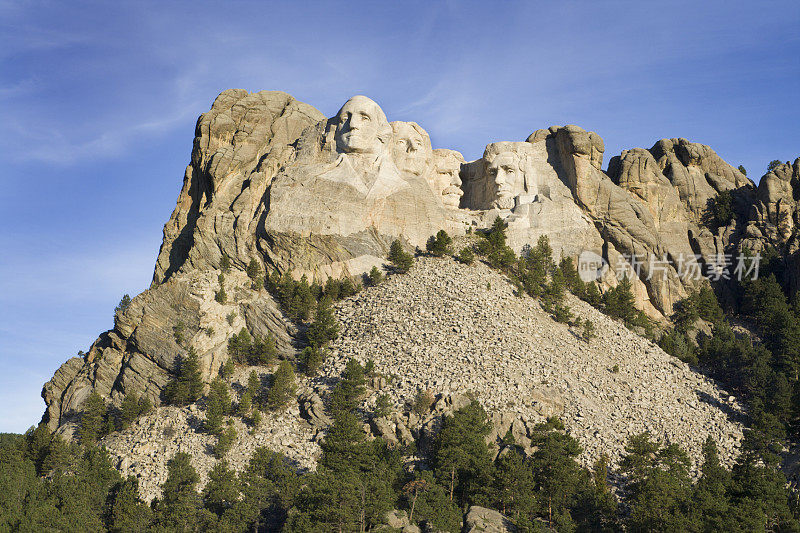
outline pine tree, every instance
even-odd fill
[[[87,444],[93,444],[103,436],[103,432],[106,413],[106,408],[105,401],[97,392],[93,391],[88,397],[83,407],[83,411],[80,418],[80,425],[78,431],[82,443]]]
[[[252,409],[252,395],[249,390],[245,390],[242,394],[240,398],[239,402],[237,406],[237,414],[243,418],[248,417]]]
[[[620,472],[626,476],[629,493],[627,500],[630,510],[627,525],[631,531],[685,531],[690,529],[691,520],[689,515],[692,490],[689,474],[689,460],[685,453],[676,445],[662,446],[651,441],[648,434],[641,434],[630,438],[625,448],[626,453],[620,464]]]
[[[255,280],[259,277],[261,273],[261,269],[258,262],[255,258],[251,258],[246,269],[246,273],[251,280]]]
[[[218,277],[219,286],[220,286],[219,290],[215,293],[215,300],[219,303],[224,305],[227,301],[227,294],[225,290],[225,276],[221,273]]]
[[[142,415],[146,413],[150,410],[150,401],[145,397],[140,399],[135,393],[131,392],[124,397],[120,407],[119,424],[119,429],[127,429],[131,423],[138,419]]]
[[[332,413],[352,412],[357,406],[359,401],[364,394],[366,379],[365,381],[364,369],[359,362],[351,358],[347,364],[340,381],[335,387],[331,395],[331,401],[330,408]]]
[[[391,413],[391,402],[390,397],[386,394],[382,394],[377,397],[374,413],[374,416],[377,418],[388,417]]]
[[[256,405],[260,405],[262,403],[262,385],[261,380],[255,370],[250,372],[248,378],[247,387],[247,391],[251,396]]]
[[[131,298],[128,294],[124,294],[119,303],[115,309],[115,316],[123,313],[127,310],[131,303]]]
[[[206,415],[205,428],[207,432],[214,434],[219,434],[222,430],[222,423],[224,416],[230,413],[231,407],[231,401],[227,386],[220,378],[216,378],[211,382],[206,411]]]
[[[229,468],[227,461],[221,460],[215,464],[209,473],[209,480],[203,491],[203,500],[206,508],[220,516],[228,509],[232,507],[239,498],[239,485],[237,477],[234,471]]]
[[[167,478],[162,486],[162,499],[156,502],[154,507],[157,511],[159,524],[165,529],[180,531],[195,531],[196,519],[200,505],[200,497],[196,490],[196,486],[199,480],[199,476],[191,463],[191,456],[184,452],[178,452],[167,464],[168,473]]]
[[[228,425],[219,435],[214,451],[215,456],[219,459],[223,459],[227,454],[235,443],[237,438],[237,433],[235,429],[232,425]]]
[[[250,364],[257,365],[271,365],[277,357],[278,353],[276,340],[274,335],[270,332],[269,332],[266,339],[255,338],[253,343],[249,350],[248,361]]]
[[[463,247],[456,257],[457,260],[463,264],[470,265],[474,263],[474,253],[471,247]]]
[[[418,522],[426,522],[431,530],[438,531],[461,531],[462,513],[457,504],[450,499],[446,489],[436,482],[433,475],[430,471],[418,471],[415,478],[404,486],[403,493],[412,523],[415,515]]]
[[[532,516],[535,509],[535,483],[531,467],[525,460],[523,455],[515,449],[511,448],[497,459],[492,482],[489,489],[493,506],[503,514],[515,519]]]
[[[574,438],[559,431],[564,427],[559,421],[550,420],[535,427],[531,443],[536,448],[531,458],[531,464],[535,484],[542,506],[542,514],[551,526],[560,522],[571,521],[569,510],[575,503],[576,495],[588,485],[588,475],[575,460],[582,450]]]
[[[113,532],[134,532],[147,530],[152,519],[151,509],[139,499],[138,479],[134,477],[129,477],[124,481],[118,484],[113,492],[110,513],[110,525],[109,530]]]
[[[692,521],[700,526],[703,531],[724,531],[732,529],[729,522],[730,512],[729,490],[730,482],[730,473],[720,465],[717,446],[710,435],[706,440],[702,448],[703,462],[701,469],[701,476],[694,488],[691,507],[692,511]]]
[[[231,261],[228,255],[227,254],[223,254],[223,255],[220,262],[220,270],[224,273],[228,273],[231,267]]]
[[[448,489],[449,499],[461,502],[462,504],[471,503],[482,487],[488,485],[492,474],[491,458],[485,439],[491,429],[486,413],[477,401],[473,400],[469,405],[458,410],[454,414],[443,419],[441,429],[434,442],[434,470],[437,480]]]
[[[194,348],[190,348],[186,357],[181,359],[179,363],[179,367],[176,378],[169,382],[165,388],[163,394],[166,403],[179,406],[183,406],[195,402],[201,397],[204,387],[199,367],[199,360]]]
[[[439,257],[452,253],[452,251],[450,247],[453,239],[447,234],[445,230],[440,230],[436,235],[429,238],[426,244],[427,251],[432,255]]]
[[[400,240],[396,240],[391,243],[388,259],[392,264],[397,272],[404,273],[408,272],[413,265],[413,257],[404,250]]]
[[[314,320],[309,326],[306,335],[311,346],[318,349],[323,347],[338,336],[339,329],[339,325],[333,313],[331,306],[331,300],[325,297],[318,302]]]
[[[313,346],[306,346],[301,353],[300,362],[302,371],[308,376],[312,377],[316,375],[324,360],[324,356],[327,351],[323,348],[317,348]]]
[[[339,281],[329,277],[326,281],[323,291],[323,294],[328,297],[333,301],[336,301],[340,299],[340,285]]]
[[[379,285],[383,282],[384,278],[383,274],[377,266],[373,266],[368,275],[366,276],[365,283],[366,286],[374,287]]]
[[[228,358],[225,363],[221,366],[220,370],[220,374],[223,379],[228,380],[232,378],[235,371],[235,364],[233,358]]]
[[[314,300],[307,278],[304,274],[296,286],[289,306],[289,316],[294,320],[299,320],[304,321],[308,320]]]
[[[278,368],[273,377],[267,398],[267,405],[272,410],[276,410],[284,408],[295,395],[296,391],[295,375],[293,367],[289,361],[284,360],[280,363]]]

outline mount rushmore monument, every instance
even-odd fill
[[[357,276],[384,262],[391,242],[397,238],[410,248],[424,247],[428,238],[442,229],[455,236],[490,226],[498,216],[508,224],[508,242],[518,253],[546,234],[557,257],[576,258],[586,250],[604,259],[605,267],[597,273],[601,291],[616,284],[622,270],[632,274],[637,305],[658,321],[672,314],[674,305],[705,281],[680,275],[679,258],[698,257],[705,265],[746,245],[752,251],[769,245],[796,253],[800,162],[778,166],[756,185],[707,146],[682,139],[661,139],[650,149],[633,148],[611,158],[606,172],[602,168],[605,148],[601,136],[573,125],[534,130],[526,140],[491,142],[478,160],[468,161],[457,151],[433,147],[428,132],[416,122],[390,122],[378,103],[364,96],[352,96],[333,117],[326,118],[318,110],[282,92],[225,90],[197,121],[193,149],[175,210],[166,224],[151,286],[115,317],[114,329],[102,334],[85,356],[70,358],[44,387],[45,421],[53,428],[67,427],[92,389],[117,402],[127,390],[157,398],[184,350],[173,338],[172,325],[181,322],[190,330],[208,332],[193,339],[206,378],[216,372],[224,359],[228,333],[245,327],[259,335],[274,334],[281,349],[291,350],[296,332],[283,317],[271,294],[241,289],[234,319],[215,308],[212,287],[224,256],[232,261],[234,279],[254,258],[265,272],[279,271],[323,281],[328,277]],[[708,211],[718,194],[731,190],[735,215],[727,225],[708,223]]]

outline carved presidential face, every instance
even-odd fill
[[[500,209],[510,209],[514,207],[514,198],[518,195],[524,192],[524,173],[521,169],[519,156],[512,151],[498,153],[494,158],[487,162],[486,167],[487,178],[494,188],[494,196],[495,194],[494,206]]]
[[[460,200],[464,193],[461,188],[462,182],[460,176],[461,165],[464,161],[462,156],[457,151],[438,149],[434,151],[435,165],[435,169],[433,186],[435,191],[441,195],[442,202],[446,208],[458,208],[460,204]]]
[[[430,167],[432,159],[432,152],[430,140],[426,132],[415,123],[399,122],[392,122],[393,144],[392,148],[394,161],[400,171],[409,173],[418,176],[425,174]]]
[[[379,106],[372,100],[363,96],[354,96],[346,102],[337,115],[338,121],[336,127],[335,138],[338,151],[348,153],[366,153],[375,154],[383,151],[390,130],[385,115]]]

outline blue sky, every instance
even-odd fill
[[[800,2],[781,2],[349,2],[10,2],[0,0],[0,155],[0,204],[2,216],[0,275],[0,431],[22,431],[37,422],[43,411],[40,388],[65,359],[90,346],[100,332],[112,327],[112,310],[123,293],[137,294],[149,285],[163,226],[175,204],[192,145],[195,120],[224,88],[284,90],[331,116],[351,94],[366,94],[381,104],[390,120],[415,120],[428,130],[435,147],[460,149],[468,160],[480,157],[486,142],[524,139],[532,131],[555,124],[577,124],[600,133],[606,144],[606,160],[628,147],[649,147],[662,137],[683,137],[709,145],[733,165],[743,164],[756,181],[771,159],[792,160],[800,155]]]

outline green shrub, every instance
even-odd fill
[[[434,397],[430,391],[422,389],[419,389],[416,394],[411,407],[416,414],[423,416],[428,413],[434,401]]]
[[[436,235],[429,238],[426,244],[426,250],[432,255],[439,257],[453,253],[451,250],[452,239],[446,232],[445,230],[439,230]]]
[[[692,365],[698,364],[698,358],[692,344],[687,337],[686,334],[681,332],[676,329],[672,329],[669,333],[664,334],[658,342],[659,346],[666,352],[682,361]]]
[[[116,307],[114,312],[115,316],[124,313],[128,309],[130,305],[132,300],[128,294],[124,294],[119,303]]]
[[[380,269],[379,270],[377,266],[373,266],[370,272],[366,277],[366,281],[365,285],[372,287],[374,287],[382,283],[384,279],[384,276]]]
[[[396,240],[391,243],[388,259],[392,264],[397,272],[404,273],[408,272],[413,265],[413,257],[403,249],[402,243],[398,240]]]
[[[224,274],[220,273],[218,277],[219,286],[220,286],[219,290],[215,292],[215,299],[218,303],[223,304],[227,303],[227,294],[224,287],[225,279]]]
[[[220,262],[220,270],[224,273],[228,273],[231,267],[231,261],[227,254],[223,254],[223,255]]]
[[[732,221],[734,216],[733,201],[733,197],[730,189],[719,193],[712,201],[712,212],[714,223],[718,226],[728,226]]]
[[[97,392],[93,391],[88,397],[82,407],[78,432],[82,444],[93,444],[103,436],[106,431],[106,422],[107,408],[104,400]]]
[[[380,394],[376,400],[374,415],[376,418],[387,417],[391,414],[391,402],[390,397],[386,394]]]
[[[235,429],[232,425],[229,425],[218,437],[216,445],[214,449],[214,453],[217,459],[223,459],[234,445],[237,438],[237,433]]]
[[[167,404],[182,406],[195,402],[201,397],[204,386],[201,375],[197,353],[195,351],[193,347],[188,350],[187,356],[180,359],[179,366],[176,377],[170,381],[164,389],[163,394],[163,398]]]
[[[474,263],[475,256],[473,251],[471,247],[463,247],[460,251],[456,257],[457,260],[463,264],[470,265]]]
[[[555,320],[561,323],[569,323],[573,316],[571,311],[569,307],[565,305],[559,304],[554,307],[553,316]]]
[[[320,348],[313,346],[307,346],[302,350],[300,357],[300,365],[302,370],[307,376],[312,377],[316,375],[324,361],[325,355],[325,348]]]
[[[339,414],[353,411],[357,406],[365,391],[365,375],[363,366],[354,359],[352,357],[348,362],[340,380],[335,387],[331,395],[330,409],[332,414],[335,416]]]
[[[295,396],[297,387],[295,381],[295,375],[293,367],[289,361],[284,360],[279,364],[278,368],[273,376],[270,388],[267,397],[267,404],[270,410],[278,410],[286,407],[291,399]]]
[[[183,321],[179,321],[173,328],[173,336],[175,341],[177,345],[182,345],[184,341],[185,325]]]
[[[224,364],[220,367],[220,374],[224,380],[230,380],[234,374],[235,368],[235,364],[233,358],[229,357]]]
[[[591,341],[592,339],[596,337],[596,332],[594,324],[591,320],[587,319],[583,324],[583,331],[582,338],[587,342]]]

